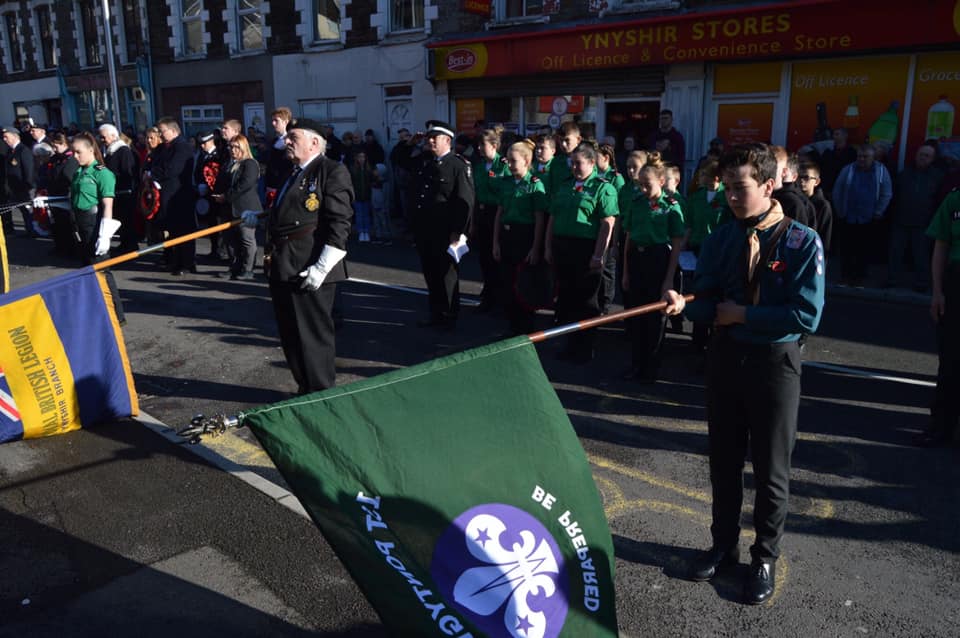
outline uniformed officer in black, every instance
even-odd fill
[[[429,296],[429,317],[419,325],[441,328],[454,327],[459,311],[459,266],[448,253],[448,249],[467,230],[475,200],[475,196],[470,162],[452,152],[453,130],[449,124],[433,120],[427,123],[426,139],[431,155],[425,157],[414,173],[414,197],[412,216],[415,239]]]
[[[280,189],[269,214],[265,265],[282,347],[301,394],[323,390],[335,384],[335,334],[332,310],[337,282],[347,279],[343,260],[350,231],[354,196],[350,174],[343,165],[325,156],[326,142],[321,133],[322,125],[312,120],[301,119],[289,124],[285,144],[295,169]],[[258,212],[245,211],[242,217],[245,225],[257,226]]]
[[[26,236],[34,237],[35,233],[33,229],[30,205],[25,203],[33,201],[35,186],[35,178],[34,159],[31,149],[21,142],[21,132],[14,127],[4,127],[3,132],[3,139],[8,148],[4,161],[5,184],[7,199],[11,204],[21,204],[18,208],[23,219]],[[3,221],[5,232],[8,237],[13,235],[12,209],[3,213]]]

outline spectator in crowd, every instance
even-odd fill
[[[268,202],[271,202],[292,172],[293,166],[286,150],[286,130],[292,118],[292,113],[289,108],[281,106],[275,109],[271,114],[271,123],[276,136],[270,147],[266,160],[266,166],[264,178]]]
[[[809,227],[814,228],[816,221],[816,213],[813,205],[809,198],[801,191],[796,182],[798,175],[799,163],[796,154],[789,154],[783,146],[770,146],[777,159],[777,173],[773,198],[780,203],[785,215]]]
[[[7,201],[17,205],[14,209],[3,211],[2,220],[6,237],[12,237],[14,232],[13,219],[13,210],[18,210],[23,220],[25,235],[30,238],[35,237],[35,233],[32,226],[32,217],[31,210],[27,202],[31,202],[34,196],[35,180],[34,158],[31,150],[21,142],[21,131],[15,127],[5,127],[2,136],[4,142],[8,148],[4,160],[5,187],[7,195]]]
[[[685,160],[685,142],[682,135],[673,125],[673,114],[671,110],[665,109],[660,112],[658,130],[651,134],[647,141],[647,149],[659,151],[664,162],[673,164],[682,167]]]
[[[140,168],[134,151],[121,138],[118,130],[113,124],[102,124],[98,130],[101,139],[105,146],[104,165],[115,175],[115,198],[113,202],[113,217],[121,222],[120,232],[120,253],[126,253],[138,250],[138,243],[134,220],[136,201],[136,186],[138,182]]]
[[[821,185],[827,197],[832,199],[832,193],[835,182],[841,170],[857,160],[857,150],[848,144],[848,131],[844,128],[837,128],[832,131],[833,143],[833,148],[825,150],[821,155],[818,162],[821,170]]]
[[[343,144],[340,139],[336,134],[332,125],[323,125],[322,135],[326,143],[325,156],[336,161],[342,161],[344,154]]]
[[[412,143],[412,136],[409,130],[404,127],[397,131],[398,140],[390,153],[390,162],[394,178],[393,199],[394,209],[400,212],[405,223],[410,226],[409,205],[411,174],[409,167],[410,157],[415,147]]]
[[[355,197],[353,204],[355,223],[358,235],[358,240],[363,243],[371,241],[370,233],[371,227],[371,205],[373,174],[372,168],[367,162],[365,153],[361,150],[352,153],[353,161],[349,168]]]
[[[258,214],[262,209],[257,187],[260,174],[260,165],[253,156],[247,139],[242,135],[237,135],[230,141],[228,149],[232,160],[228,169],[229,187],[224,195],[213,195],[219,202],[228,205],[232,219],[240,219],[248,210]],[[231,251],[234,257],[229,273],[230,279],[245,280],[252,280],[257,248],[256,241],[256,228],[243,224],[230,229]]]
[[[832,200],[836,214],[843,227],[843,278],[848,284],[859,285],[866,275],[867,260],[871,244],[876,241],[876,223],[882,220],[884,212],[892,199],[892,181],[889,173],[883,164],[875,161],[875,151],[873,145],[865,144],[858,149],[855,162],[844,167],[835,181]]]
[[[914,289],[919,292],[926,292],[929,282],[929,267],[930,261],[929,242],[925,231],[939,202],[937,197],[944,174],[934,166],[936,150],[927,144],[918,147],[912,167],[908,165],[896,179],[895,204],[892,210],[892,221],[887,286],[892,287],[898,284],[906,248],[909,243],[914,269]]]
[[[61,197],[70,195],[70,187],[74,174],[78,168],[78,163],[75,157],[66,137],[63,133],[55,133],[51,138],[54,153],[48,161],[48,182],[47,187],[48,195],[52,197]],[[75,221],[72,217],[70,209],[66,207],[50,207],[53,220],[53,236],[56,254],[66,257],[74,257],[77,253],[77,247]]]
[[[628,156],[636,149],[636,139],[631,135],[624,136],[622,147],[616,154],[616,165],[625,169]]]
[[[390,245],[392,241],[392,234],[390,220],[390,213],[388,205],[388,186],[389,174],[386,166],[382,162],[374,165],[373,178],[371,185],[371,204],[373,223],[373,243],[380,245]]]
[[[815,223],[813,227],[821,238],[824,250],[827,254],[830,250],[833,231],[833,213],[831,204],[824,194],[820,185],[821,181],[819,166],[812,162],[802,162],[799,167],[797,182],[805,196],[809,198],[814,207],[815,213]]]
[[[233,162],[232,155],[229,150],[229,145],[236,136],[241,134],[243,128],[241,123],[235,119],[225,120],[221,128],[221,141],[218,147],[220,158],[220,167],[212,194],[225,196],[230,187],[231,179],[230,167]],[[232,242],[220,232],[209,236],[211,248],[208,258],[222,262],[232,262],[235,257],[232,253]],[[223,197],[213,198],[214,203],[209,214],[211,223],[223,223],[232,220],[231,208],[223,203]]]
[[[194,158],[190,145],[182,135],[178,122],[174,118],[166,117],[158,121],[157,128],[164,141],[164,145],[159,150],[150,168],[152,177],[160,186],[160,209],[158,216],[165,230],[172,239],[198,230],[195,209],[195,197],[192,180]],[[195,256],[195,241],[189,241],[165,250],[168,268],[173,276],[181,276],[186,271],[196,273]]]
[[[376,139],[373,129],[367,129],[364,134],[362,146],[364,152],[368,163],[372,166],[384,163],[386,157],[384,149]]]
[[[354,165],[353,156],[360,146],[359,142],[355,142],[354,133],[349,130],[342,135],[342,157],[341,161],[349,167]]]

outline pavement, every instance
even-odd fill
[[[375,636],[386,632],[250,433],[242,429],[192,447],[178,443],[164,423],[180,428],[197,412],[228,414],[285,398],[295,389],[278,346],[265,281],[232,282],[212,277],[225,267],[202,260],[199,275],[173,279],[147,258],[115,271],[130,320],[124,331],[142,407],[149,415],[137,429],[121,423],[0,448],[0,636],[207,635]],[[556,342],[538,346],[542,362],[587,452],[614,537],[620,635],[721,636],[953,636],[960,619],[955,603],[960,591],[960,517],[960,470],[955,451],[909,448],[910,435],[924,426],[936,364],[926,298],[911,291],[830,287],[822,329],[808,341],[791,510],[775,601],[756,610],[738,604],[738,584],[744,565],[707,585],[680,579],[684,562],[709,540],[709,496],[702,380],[684,335],[669,335],[662,381],[642,388],[618,378],[629,351],[621,327],[600,328],[598,360],[583,368],[555,360]],[[486,342],[503,329],[488,317],[465,311],[456,333],[440,334],[411,327],[423,310],[422,281],[414,251],[402,244],[388,248],[351,244],[351,281],[342,286],[346,322],[338,338],[338,385]],[[47,257],[47,242],[11,241],[14,286],[44,279],[70,266]],[[465,264],[463,291],[469,300],[479,291],[475,263]],[[742,550],[750,542],[748,504]]]

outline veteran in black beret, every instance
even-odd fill
[[[475,196],[470,162],[452,152],[452,143],[455,136],[453,127],[442,121],[430,120],[424,133],[429,151],[414,172],[412,219],[415,239],[428,291],[429,315],[420,325],[444,329],[449,329],[455,325],[459,310],[459,265],[448,252],[448,248],[458,240],[468,227],[475,201]]]
[[[295,168],[279,189],[268,216],[268,236],[265,251],[265,265],[282,347],[301,395],[332,387],[335,382],[335,331],[332,313],[336,282],[346,280],[344,261],[353,212],[354,193],[349,173],[343,165],[325,156],[327,142],[322,134],[322,124],[309,119],[299,119],[288,124],[285,146]],[[242,217],[246,226],[257,226],[257,211],[244,211]]]

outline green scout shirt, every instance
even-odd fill
[[[545,189],[548,189],[549,176],[551,168],[555,158],[551,158],[548,162],[544,163],[541,171],[541,163],[536,161],[531,165],[531,169],[534,175],[540,179],[544,184]],[[549,190],[547,190],[547,191],[549,195]]]
[[[604,218],[618,215],[617,193],[613,185],[599,177],[595,171],[578,187],[572,173],[551,195],[549,214],[553,217],[553,235],[558,236],[592,239],[597,238],[600,223]]]
[[[641,246],[663,245],[671,243],[671,238],[682,237],[685,233],[684,218],[680,204],[674,197],[663,192],[652,206],[649,199],[637,186],[633,185],[621,191],[622,226],[634,244]]]
[[[509,176],[509,169],[504,159],[499,154],[495,154],[494,159],[488,163],[487,159],[480,157],[474,161],[473,170],[474,184],[477,202],[494,206],[500,204],[501,194],[497,191],[501,185],[501,178]]]
[[[960,190],[954,188],[944,199],[938,208],[927,230],[926,234],[934,239],[946,242],[949,246],[948,259],[949,263],[960,263]]]
[[[547,196],[543,181],[530,170],[523,179],[517,180],[511,176],[502,178],[501,189],[502,198],[501,203],[503,210],[501,217],[501,224],[521,224],[532,225],[536,222],[535,211],[546,212],[548,207]]]
[[[70,190],[72,207],[79,211],[86,211],[98,205],[102,198],[115,198],[115,187],[116,179],[113,173],[102,164],[97,163],[84,167],[79,167],[74,174]]]
[[[625,178],[611,167],[606,170],[601,176],[613,185],[618,193],[621,191],[625,184]]]
[[[566,179],[572,176],[570,165],[570,157],[564,154],[558,152],[551,161],[550,163],[546,187],[548,195],[552,198],[554,191],[558,190]]]
[[[699,188],[690,198],[684,211],[686,227],[692,231],[689,240],[690,245],[695,247],[701,245],[706,237],[715,230],[717,226],[732,219],[732,213],[726,201],[723,184],[720,184],[712,201],[708,201],[707,196],[709,192],[707,188]]]

